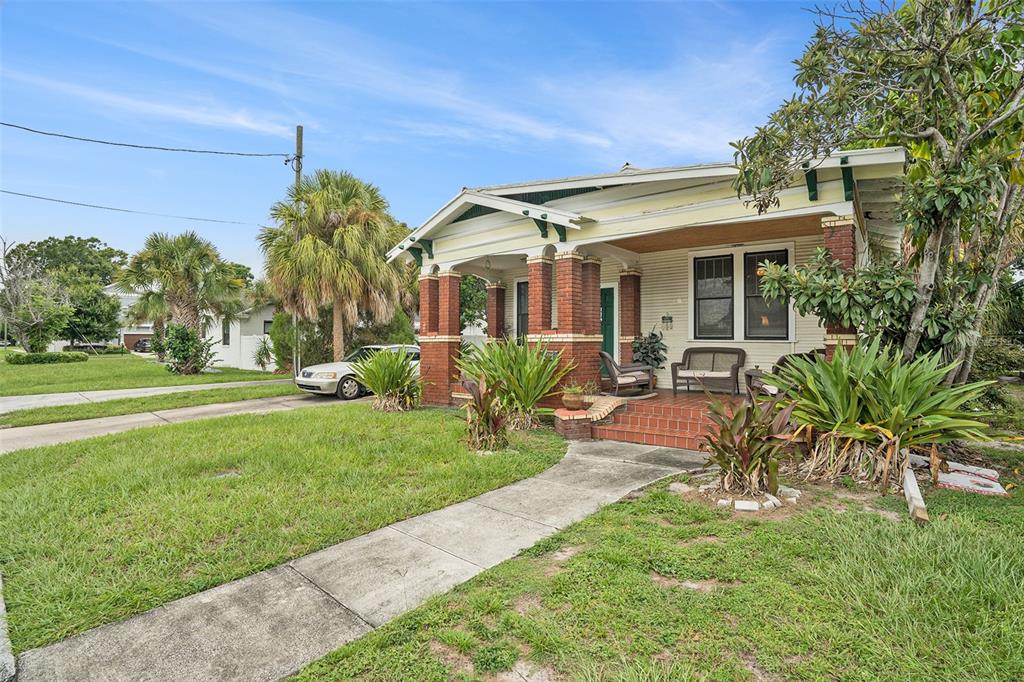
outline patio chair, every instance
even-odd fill
[[[622,365],[618,363],[607,353],[599,350],[599,354],[612,386],[613,395],[619,396],[619,390],[624,388],[641,390],[645,388],[649,390],[653,387],[653,377],[654,367],[638,363],[633,363]]]
[[[789,364],[792,359],[798,357],[810,360],[820,356],[824,356],[827,351],[823,348],[818,348],[811,351],[800,353],[794,353],[782,355],[775,363],[772,369],[772,373],[775,374],[782,368]],[[750,388],[753,392],[773,396],[778,395],[779,389],[773,385],[765,383],[763,379],[763,375],[759,375],[751,381]]]
[[[708,383],[723,384],[735,395],[739,395],[739,373],[745,361],[745,351],[739,348],[719,347],[696,347],[685,349],[681,362],[671,364],[673,394],[676,394],[681,384],[685,384],[686,390],[690,392],[692,385],[697,385],[703,390]]]

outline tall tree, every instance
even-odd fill
[[[243,283],[232,266],[222,260],[216,247],[193,231],[187,231],[177,235],[153,233],[146,240],[143,249],[132,256],[126,268],[116,273],[115,282],[121,291],[145,296],[151,292],[158,292],[166,307],[170,323],[184,326],[200,334],[210,315],[234,315],[241,306],[241,294]]]
[[[928,319],[958,319],[961,329],[943,331],[940,341],[949,355],[962,357],[972,344],[990,295],[984,291],[1007,259],[1020,207],[1021,155],[1024,138],[1024,0],[914,0],[901,5],[893,0],[876,3],[851,0],[834,9],[818,9],[818,30],[796,63],[798,94],[783,104],[755,134],[734,144],[739,172],[736,188],[762,212],[778,204],[777,191],[799,179],[805,160],[824,157],[842,148],[897,144],[910,148],[913,159],[902,193],[901,210],[911,248],[908,263],[916,270],[915,302],[903,342],[904,360],[914,356],[925,335]],[[940,315],[931,309],[938,304],[944,308]]]
[[[27,352],[45,352],[48,343],[57,338],[71,316],[74,309],[67,303],[67,294],[48,273],[23,252],[17,252],[0,236],[0,321],[5,324],[7,333],[12,334]]]
[[[126,252],[111,247],[95,237],[83,238],[72,236],[62,238],[52,237],[43,240],[23,243],[11,248],[11,257],[26,259],[44,272],[61,273],[73,269],[86,278],[95,278],[103,285],[110,285],[116,271],[125,265],[128,256]]]
[[[361,313],[378,322],[389,321],[401,298],[403,282],[398,265],[386,263],[384,256],[389,247],[399,239],[402,232],[388,213],[388,204],[378,188],[347,172],[316,170],[312,176],[303,176],[298,187],[290,187],[288,199],[274,204],[270,214],[278,225],[261,229],[259,241],[266,258],[266,274],[284,308],[306,320],[315,320],[320,305],[330,305],[332,309],[332,343],[334,360],[344,357],[346,331],[355,325]]]

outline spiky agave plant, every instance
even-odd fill
[[[538,404],[544,398],[554,393],[560,381],[575,367],[574,363],[562,363],[561,352],[550,352],[542,341],[532,345],[509,340],[502,340],[488,343],[474,348],[459,359],[459,368],[466,377],[483,377],[489,384],[498,386],[498,400],[508,419],[508,427],[515,430],[531,428]]]
[[[477,450],[494,450],[504,448],[507,444],[506,418],[499,404],[499,392],[502,387],[501,381],[490,383],[482,376],[477,379],[466,379],[461,382],[471,396],[464,406],[466,410],[470,446]]]
[[[382,350],[358,361],[353,367],[356,378],[360,383],[374,394],[373,408],[382,411],[404,411],[414,408],[419,404],[421,396],[421,384],[416,366],[404,347],[396,351]]]
[[[778,455],[787,440],[791,440],[789,422],[793,405],[780,407],[781,397],[759,401],[751,393],[747,400],[735,404],[715,399],[709,400],[710,417],[716,427],[702,438],[701,448],[709,453],[710,463],[720,466],[720,485],[722,490],[753,495],[777,492]]]
[[[886,491],[893,482],[897,487],[903,476],[892,474],[909,466],[908,449],[959,440],[986,440],[986,424],[974,418],[979,415],[962,409],[964,404],[980,395],[991,382],[979,382],[952,387],[943,385],[943,379],[954,366],[943,365],[940,353],[925,354],[904,365],[897,349],[883,346],[877,338],[872,344],[855,346],[851,352],[839,346],[832,359],[795,357],[767,379],[792,401],[792,417],[799,424],[814,430],[818,436],[802,466],[808,478],[834,480],[848,475],[861,480],[876,482]]]

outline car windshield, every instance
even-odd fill
[[[362,347],[363,348],[356,349],[343,359],[344,362],[354,362],[368,357],[381,350],[380,348]]]

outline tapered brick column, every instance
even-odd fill
[[[841,267],[848,272],[853,270],[856,266],[857,253],[856,236],[856,224],[853,216],[826,216],[821,219],[824,243],[834,259],[841,262]],[[826,356],[830,359],[834,353],[836,346],[840,344],[848,348],[853,346],[856,342],[856,331],[851,328],[828,324],[826,328],[825,342]]]
[[[424,275],[419,278],[419,297],[420,331],[421,335],[426,334],[436,334],[438,327],[438,277],[434,275]]]
[[[619,274],[619,310],[620,362],[627,363],[632,362],[632,341],[641,334],[641,274],[639,270],[633,269],[628,269]]]
[[[459,288],[460,282],[460,274],[455,272],[444,272],[435,279],[437,294],[437,313],[436,330],[432,333],[421,333],[420,340],[421,353],[420,368],[420,375],[423,382],[423,398],[425,403],[437,405],[450,405],[452,384],[458,380],[458,372],[456,364],[459,354],[461,337]],[[421,280],[421,308],[425,302]],[[423,313],[421,309],[421,329],[423,326]],[[426,297],[429,303],[430,293]]]
[[[552,289],[552,259],[545,257],[532,257],[527,259],[528,281],[528,334],[545,334],[551,331],[552,309],[551,301]]]
[[[601,270],[601,259],[588,257],[582,261],[582,293],[584,312],[583,332],[587,334],[601,334],[600,324],[601,312],[600,308]]]
[[[487,303],[486,307],[487,327],[487,336],[491,339],[497,339],[505,336],[506,290],[504,283],[496,282],[487,284]]]

